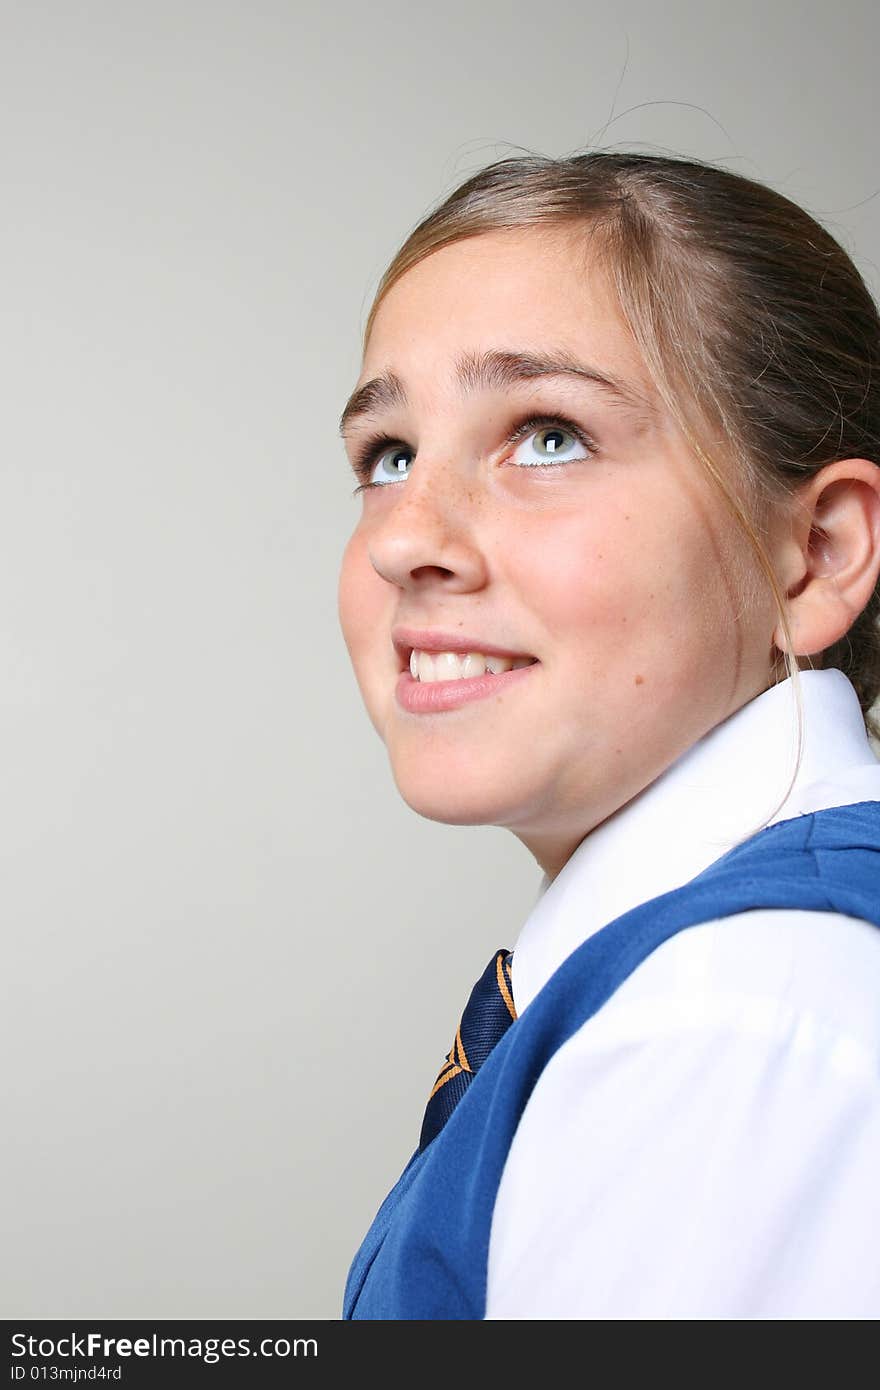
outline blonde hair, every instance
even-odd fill
[[[365,347],[379,306],[391,287],[412,267],[439,248],[485,232],[528,227],[580,227],[594,240],[628,324],[660,396],[745,535],[773,594],[787,647],[775,664],[771,685],[780,679],[780,657],[793,684],[798,716],[797,759],[784,803],[796,778],[803,752],[803,704],[786,603],[762,539],[768,513],[825,465],[844,456],[880,461],[880,319],[873,299],[853,262],[834,238],[802,208],[769,187],[706,162],[650,154],[592,151],[559,158],[530,155],[498,160],[466,179],[413,229],[382,276],[364,330]],[[855,687],[869,736],[880,740],[880,723],[870,710],[880,694],[880,585],[846,634],[819,657],[819,668],[840,668]]]

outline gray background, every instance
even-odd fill
[[[521,151],[560,155],[596,143],[706,157],[771,183],[819,215],[850,251],[877,293],[880,229],[875,71],[880,35],[877,5],[778,3],[490,3],[300,5],[292,2],[5,3],[0,6],[2,409],[0,548],[2,996],[2,1169],[0,1314],[7,1317],[337,1317],[348,1263],[381,1198],[415,1145],[424,1101],[471,983],[496,945],[513,945],[541,878],[525,850],[502,830],[446,827],[419,819],[397,798],[381,745],[362,711],[336,618],[337,563],[359,510],[335,423],[359,372],[359,336],[378,278],[403,236],[442,194],[486,162]]]

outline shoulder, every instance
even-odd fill
[[[655,1045],[663,1039],[702,1034],[749,1037],[788,1048],[840,1044],[835,1055],[843,1065],[846,1056],[859,1054],[868,1069],[880,1067],[880,927],[860,918],[829,911],[761,908],[724,916],[681,929],[647,952],[595,1012],[554,1051],[542,1072],[538,1085],[579,1055],[593,1055],[622,1046]],[[582,963],[573,974],[567,998],[591,985]],[[556,975],[558,980],[565,976],[567,961]],[[522,1014],[527,1020],[532,1004]]]
[[[593,1020],[595,1035],[648,1039],[688,1031],[729,1032],[792,1043],[849,1038],[854,1049],[863,1051],[866,1061],[880,1059],[880,929],[871,922],[834,912],[759,908],[684,928],[649,954],[616,991]],[[797,1022],[797,1039],[791,1032]]]
[[[880,1265],[863,1232],[880,1221],[880,1197],[874,1175],[880,1144],[880,928],[835,913],[761,909],[707,922],[678,933],[646,957],[602,1007],[553,1054],[535,1085],[511,1144],[496,1200],[490,1249],[490,1316],[515,1307],[568,1309],[547,1316],[779,1316],[828,1316],[837,1299],[850,1316],[864,1297],[875,1315],[880,1312]],[[787,1267],[795,1251],[819,1264],[809,1277]],[[754,1284],[759,1270],[768,1275],[763,1288]]]
[[[864,920],[835,913],[786,909],[759,909],[705,922],[678,932],[647,955],[598,1010],[563,1043],[545,1065],[524,1112],[554,1107],[562,1098],[567,1111],[574,1095],[593,1105],[596,1095],[585,1088],[586,1080],[614,1072],[617,1084],[625,1073],[633,1083],[667,1090],[688,1085],[697,1095],[701,1074],[710,1090],[716,1086],[721,1056],[744,1074],[751,1066],[760,1072],[772,1062],[782,1067],[795,1057],[836,1077],[860,1080],[870,1087],[880,1087],[880,928]]]

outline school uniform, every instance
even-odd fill
[[[796,712],[790,679],[759,695],[702,738],[647,788],[589,834],[551,884],[546,879],[513,948],[509,979],[516,1017],[489,1053],[439,1132],[413,1154],[370,1229],[348,1275],[343,1316],[361,1318],[871,1318],[880,1313],[880,763],[869,745],[855,689],[841,671],[802,671],[804,742],[800,771],[784,803],[796,753]]]

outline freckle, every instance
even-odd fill
[[[636,674],[634,683],[637,685],[644,683],[644,677],[640,674]]]
[[[630,518],[629,514],[625,514],[624,516],[624,520],[628,521]]]
[[[598,559],[602,559],[603,558],[602,553],[598,553]]]

